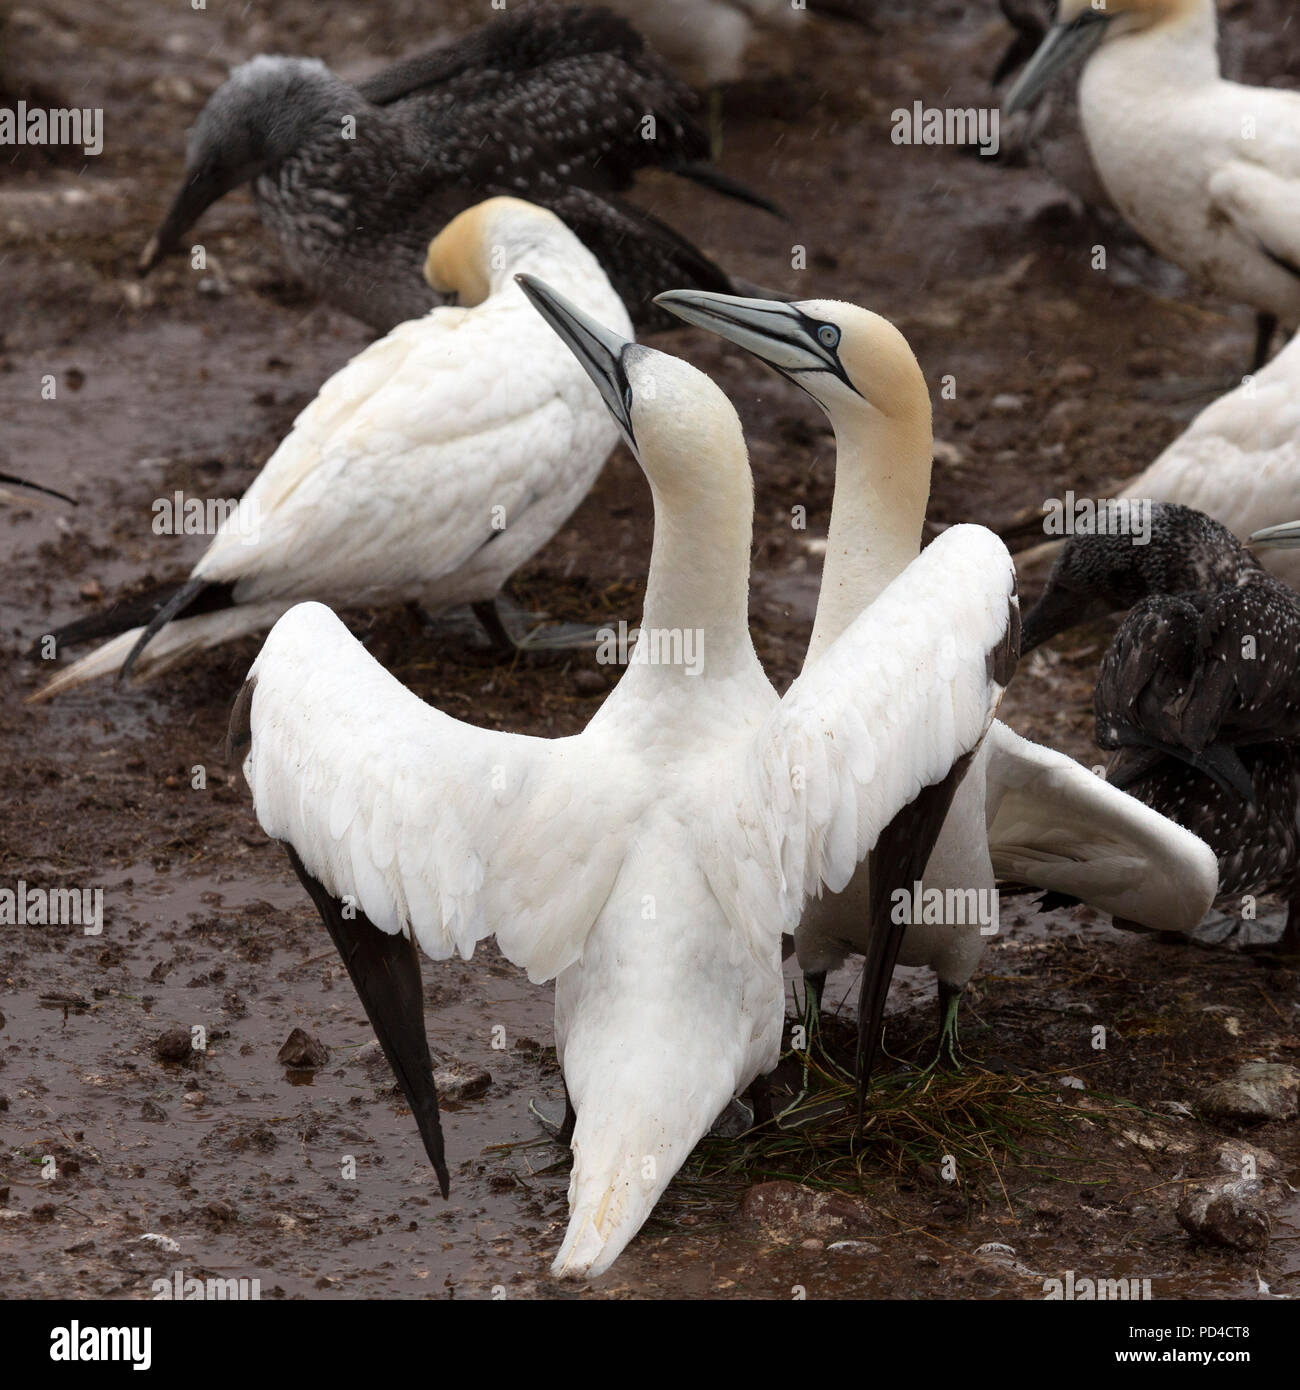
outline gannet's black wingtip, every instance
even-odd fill
[[[6,473],[0,473],[0,484],[6,484],[23,488],[50,496],[74,506],[80,505],[76,499],[55,489]]]
[[[119,670],[117,680],[119,687],[124,687],[127,683],[131,669],[149,643],[166,624],[176,617],[208,587],[208,581],[196,577],[189,580],[176,591],[171,597],[152,617]]]
[[[346,915],[342,904],[308,871],[294,847],[285,840],[284,845],[293,868],[312,899],[338,951],[395,1078],[413,1114],[426,1153],[435,1172],[443,1198],[449,1195],[450,1186],[434,1076],[424,1019],[422,986],[418,949],[411,935],[383,932],[359,908],[351,907]]]

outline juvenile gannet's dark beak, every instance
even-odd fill
[[[1248,544],[1255,546],[1278,548],[1300,548],[1300,520],[1261,529],[1251,534]]]
[[[841,332],[837,325],[815,319],[804,312],[799,304],[740,297],[706,291],[676,290],[658,294],[653,302],[680,318],[735,343],[799,384],[798,375],[808,372],[829,372],[859,394],[842,366],[837,350]]]
[[[521,272],[515,278],[530,301],[574,355],[597,387],[606,406],[632,448],[636,448],[631,418],[632,390],[625,369],[625,353],[637,345],[600,324],[536,277]]]
[[[1077,62],[1082,62],[1104,37],[1107,24],[1114,16],[1106,11],[1088,9],[1071,23],[1053,25],[1013,85],[1002,104],[1003,115],[1008,116],[1028,107],[1049,84],[1055,76]]]
[[[244,176],[220,169],[205,162],[196,169],[186,171],[183,183],[160,226],[150,238],[137,261],[137,273],[143,278],[165,257],[179,249],[181,239],[208,208],[244,180]]]

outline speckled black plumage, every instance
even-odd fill
[[[313,59],[259,58],[239,67],[206,104],[191,135],[183,187],[140,263],[143,272],[174,248],[205,208],[236,186],[251,182],[255,205],[293,270],[322,298],[382,332],[438,303],[421,272],[429,241],[458,211],[495,194],[522,196],[556,211],[598,257],[639,327],[670,323],[648,301],[664,287],[683,285],[725,291],[737,288],[723,271],[664,223],[614,197],[646,166],[663,167],[746,196],[704,165],[708,139],[694,117],[696,98],[644,45],[630,25],[604,10],[526,9],[492,23],[457,43],[398,63],[354,87]],[[654,115],[654,139],[643,139],[643,120]]]
[[[1130,607],[1101,662],[1094,698],[1097,744],[1117,753],[1107,773],[1110,780],[1208,841],[1219,859],[1222,895],[1276,891],[1293,904],[1288,931],[1288,948],[1300,947],[1300,829],[1300,595],[1264,570],[1225,527],[1189,507],[1152,503],[1150,544],[1139,546],[1127,535],[1072,536],[1053,568],[1046,590],[1025,620],[1025,651],[1092,613]]]

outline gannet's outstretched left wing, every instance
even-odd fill
[[[280,618],[255,661],[232,715],[231,750],[247,753],[242,765],[265,833],[284,842],[342,957],[417,1121],[445,1193],[448,1182],[425,1030],[416,944],[430,957],[470,956],[477,942],[492,934],[503,953],[537,981],[551,978],[577,959],[618,873],[635,807],[629,797],[605,798],[600,788],[617,785],[616,750],[605,749],[598,760],[575,739],[539,739],[476,728],[428,706],[381,667],[326,606],[307,602]]]
[[[755,736],[738,795],[734,824],[719,827],[718,838],[730,857],[714,867],[719,877],[732,876],[720,898],[735,905],[740,926],[777,921],[792,932],[808,898],[823,889],[842,890],[868,855],[872,928],[859,1011],[861,1077],[866,1078],[890,979],[906,923],[891,921],[891,895],[920,878],[960,781],[991,724],[1016,663],[1019,646],[1019,614],[1013,563],[1002,541],[982,527],[952,527],[923,552],[792,686]]]
[[[997,877],[1066,894],[1100,910],[1160,930],[1189,932],[1208,911],[1217,892],[1219,877],[1216,856],[1203,840],[1063,754],[1025,739],[999,723],[990,731],[986,798],[990,854]]]

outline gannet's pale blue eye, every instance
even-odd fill
[[[840,339],[840,331],[836,326],[829,324],[824,324],[818,329],[817,336],[823,346],[829,349],[833,349],[837,346]]]

